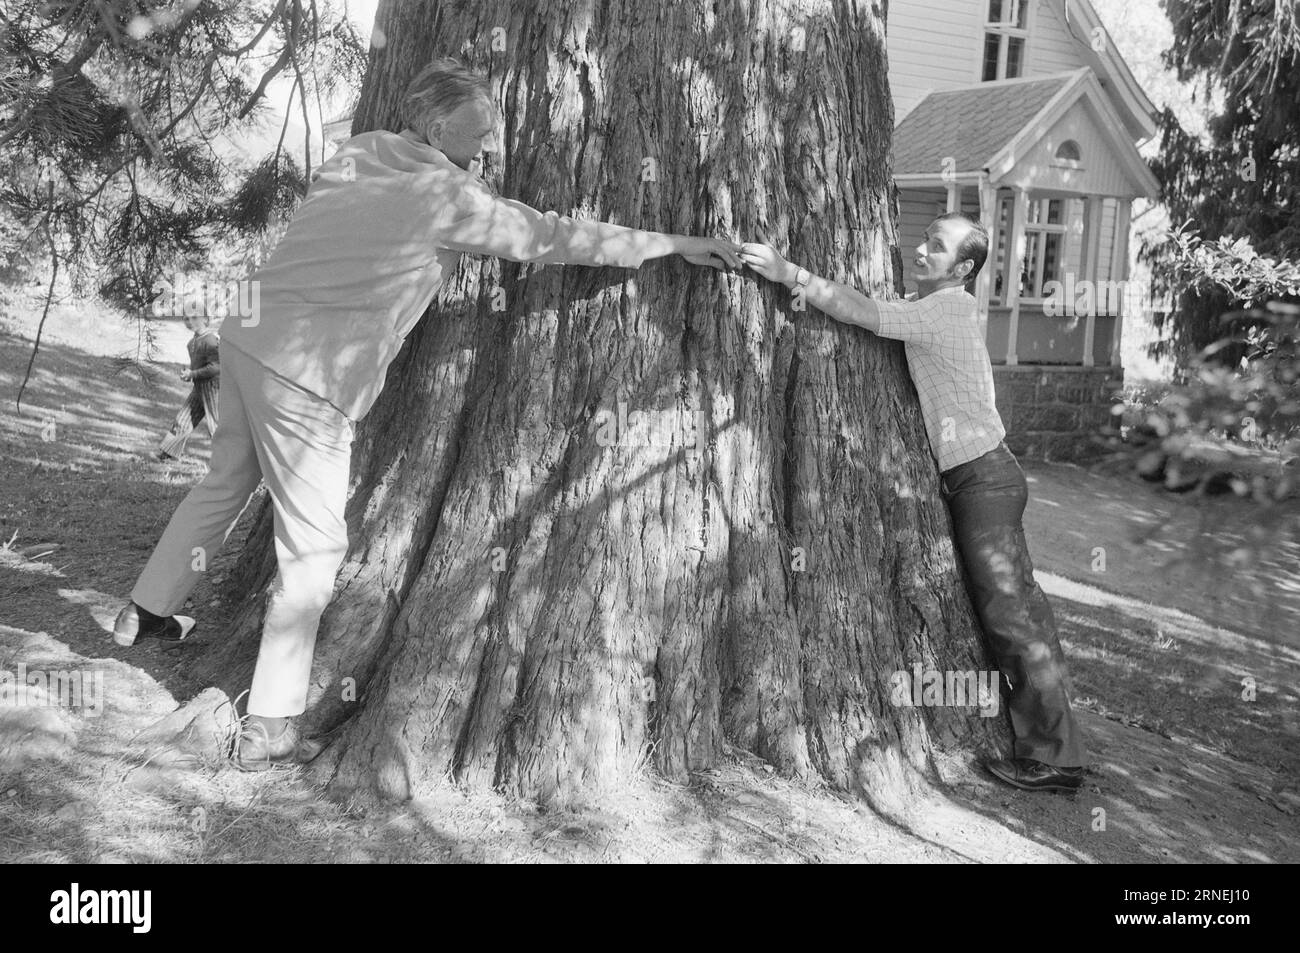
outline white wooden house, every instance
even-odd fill
[[[934,216],[957,208],[980,218],[990,233],[990,257],[975,285],[1009,442],[1019,452],[1066,457],[1079,447],[1079,433],[1106,424],[1111,393],[1122,381],[1120,346],[1129,264],[1128,243],[1131,202],[1138,197],[1157,198],[1158,186],[1136,145],[1155,134],[1155,107],[1137,84],[1088,0],[891,0],[887,28],[889,74],[895,106],[894,171],[900,199],[899,244],[906,262]]]

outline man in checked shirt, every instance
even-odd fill
[[[220,347],[222,373],[221,424],[213,438],[211,470],[178,507],[115,623],[114,640],[127,647],[146,637],[181,642],[195,626],[195,620],[177,613],[261,480],[273,503],[277,563],[235,764],[250,771],[313,758],[321,746],[300,736],[290,719],[304,711],[318,625],[349,543],[344,515],[354,423],[366,414],[384,386],[387,368],[463,253],[491,255],[522,262],[639,268],[644,261],[676,254],[695,265],[739,268],[738,245],[718,239],[667,234],[562,216],[494,195],[477,174],[484,154],[496,152],[499,118],[486,79],[451,59],[432,63],[411,82],[401,103],[402,132],[373,131],[350,138],[319,170],[306,197],[266,264],[253,275],[257,313],[227,318]]]
[[[978,319],[977,300],[964,288],[982,268],[988,253],[988,234],[979,222],[956,211],[939,217],[929,226],[913,260],[919,293],[915,300],[878,302],[845,285],[820,278],[789,262],[767,245],[744,244],[740,259],[766,278],[802,290],[806,301],[837,320],[904,342],[906,359],[917,390],[930,446],[941,472],[941,487],[953,519],[955,541],[966,569],[972,601],[1010,689],[1009,709],[1015,735],[1014,757],[987,761],[986,768],[1001,781],[1025,790],[1077,790],[1081,783],[1087,753],[1069,700],[1072,693],[1051,607],[1035,581],[1021,521],[1028,497],[1025,476],[1003,440],[1005,432],[996,407],[992,369]]]

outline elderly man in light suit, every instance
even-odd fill
[[[301,737],[290,719],[304,711],[318,625],[348,545],[344,515],[354,423],[365,415],[383,388],[386,369],[462,253],[493,255],[515,261],[637,268],[646,260],[678,254],[693,264],[739,268],[738,245],[722,240],[672,235],[565,217],[493,195],[477,174],[483,154],[495,151],[498,116],[484,78],[447,59],[430,65],[413,80],[402,101],[403,132],[376,131],[353,137],[323,166],[280,243],[252,280],[259,283],[260,309],[251,319],[228,319],[219,351],[223,370],[222,423],[214,438],[211,470],[178,507],[115,624],[115,641],[126,646],[148,637],[180,642],[194,629],[194,619],[176,614],[198,580],[194,552],[215,555],[259,482],[265,480],[273,504],[277,565],[247,707],[249,716],[235,752],[236,765],[251,770],[314,757],[320,746]]]

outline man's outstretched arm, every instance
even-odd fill
[[[880,331],[879,313],[874,300],[846,285],[813,275],[804,287],[804,300],[838,321],[859,326],[875,333]],[[800,269],[766,244],[748,243],[741,246],[740,260],[764,277],[793,288]]]
[[[456,197],[452,213],[438,230],[438,246],[467,253],[492,255],[519,262],[575,264],[637,268],[646,260],[679,254],[695,264],[740,268],[739,245],[725,240],[667,234],[563,216],[555,212],[541,212],[521,202],[496,197],[480,182],[467,182]]]
[[[846,285],[813,275],[803,287],[804,301],[840,322],[856,325],[884,337],[923,344],[932,344],[940,331],[939,316],[934,309],[921,302],[905,301],[877,301]],[[799,269],[766,244],[746,243],[741,246],[740,259],[760,275],[794,288]]]

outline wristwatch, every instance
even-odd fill
[[[794,282],[794,288],[801,288],[806,286],[812,278],[811,273],[805,268],[798,268]]]

